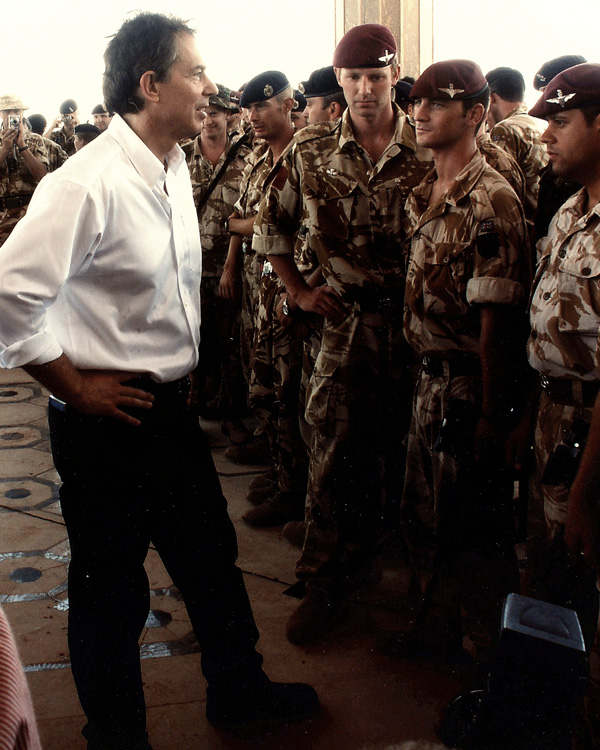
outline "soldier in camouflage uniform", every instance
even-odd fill
[[[258,506],[247,511],[241,518],[251,526],[272,526],[303,517],[304,500],[306,491],[307,471],[306,449],[299,431],[298,407],[302,354],[302,340],[291,334],[274,313],[283,287],[269,262],[260,257],[261,273],[255,310],[252,362],[249,387],[251,407],[270,439],[276,472],[274,484],[249,493],[248,499]],[[273,132],[285,137],[286,147],[293,133],[292,114],[295,101],[292,89],[284,76],[278,84],[277,77],[271,73],[259,76],[248,83],[243,92],[240,104],[250,109],[250,121],[258,137],[267,135],[274,115],[277,125]]]
[[[28,130],[23,123],[23,112],[28,108],[17,96],[5,95],[0,98],[0,114],[2,118],[2,134],[0,138],[0,246],[4,243],[18,222],[25,214],[32,195],[38,183],[48,170],[49,165],[48,150],[44,142],[44,138]],[[10,118],[14,118],[17,126],[11,126]]]
[[[269,267],[264,270],[264,259],[256,253],[253,244],[253,227],[259,204],[264,194],[264,185],[277,159],[288,144],[294,133],[290,117],[293,100],[290,83],[280,71],[266,71],[246,83],[239,106],[249,109],[250,121],[258,141],[248,159],[241,181],[239,198],[227,226],[232,235],[220,287],[224,296],[235,295],[242,262],[242,359],[248,386],[251,392],[251,407],[260,425],[260,435],[244,449],[227,448],[225,455],[232,460],[244,463],[265,462],[265,438],[268,442],[267,452],[276,463],[277,428],[274,411],[275,394],[272,371],[273,354],[270,342],[269,322],[272,318],[273,288],[277,281],[271,275]],[[256,336],[261,338],[261,354],[256,368]],[[258,307],[263,293],[262,310]],[[271,489],[276,490],[276,482]]]
[[[541,172],[538,197],[538,203],[533,232],[533,245],[537,244],[538,240],[547,235],[550,223],[554,215],[570,196],[581,189],[581,185],[572,181],[567,180],[553,173],[552,166],[549,162]],[[564,55],[545,62],[540,68],[534,77],[533,85],[536,90],[543,92],[547,84],[557,75],[564,70],[575,65],[587,62],[585,57],[578,55]]]
[[[44,135],[55,142],[71,157],[75,152],[75,143],[74,130],[80,121],[77,103],[72,99],[68,99],[61,103],[59,110],[60,113],[48,129]]]
[[[249,435],[241,420],[247,406],[247,391],[241,367],[240,352],[240,300],[226,299],[219,294],[219,285],[229,247],[230,236],[225,226],[239,196],[239,188],[246,158],[251,150],[247,140],[227,135],[227,114],[238,107],[230,102],[229,90],[218,84],[218,94],[210,96],[202,131],[185,149],[198,215],[202,245],[201,318],[201,349],[200,364],[195,374],[194,386],[199,402],[213,405],[223,419],[223,428],[234,444],[247,442]]]
[[[521,169],[516,161],[507,150],[506,151],[492,141],[488,132],[482,132],[482,128],[476,140],[479,149],[488,164],[506,179],[517,195],[523,205],[525,190],[525,180]]]
[[[507,339],[514,334],[512,321],[524,316],[528,263],[524,254],[525,226],[522,205],[506,181],[487,164],[477,148],[475,136],[485,117],[490,90],[478,66],[468,60],[454,60],[431,65],[412,87],[417,143],[432,150],[436,168],[413,190],[406,203],[410,252],[407,270],[404,327],[406,339],[423,362],[414,398],[402,508],[403,527],[415,578],[432,599],[428,613],[411,632],[386,634],[380,644],[383,651],[398,657],[462,657],[461,605],[466,613],[468,631],[481,659],[498,628],[502,599],[519,585],[511,516],[513,482],[503,460],[503,419],[513,406],[507,369],[512,353]]]
[[[299,409],[300,431],[308,451],[312,443],[312,430],[305,417],[306,394],[321,344],[322,317],[303,312],[285,291],[276,312],[290,331],[290,335],[303,338],[302,368],[299,391]],[[341,87],[338,82],[333,66],[328,66],[313,71],[307,80],[300,83],[299,88],[305,95],[308,124],[337,120],[348,107]],[[295,263],[303,277],[313,286],[322,282],[318,258],[310,246],[308,224],[304,222],[299,232],[294,254]],[[283,528],[282,535],[295,546],[302,548],[305,535],[305,519],[301,521],[290,521]]]
[[[287,638],[296,643],[314,642],[332,628],[340,613],[343,596],[371,575],[379,541],[384,488],[394,489],[388,477],[403,473],[402,441],[408,422],[405,416],[410,399],[408,375],[409,354],[401,335],[404,277],[403,203],[411,187],[418,183],[429,165],[421,162],[408,139],[404,114],[391,102],[391,87],[398,78],[396,43],[389,29],[375,23],[350,29],[337,46],[333,62],[349,106],[341,120],[309,126],[295,136],[294,142],[271,186],[255,227],[255,246],[266,254],[293,300],[304,310],[323,316],[322,342],[307,393],[306,417],[312,429],[306,514],[306,538],[295,574],[306,583],[306,596],[287,622]],[[303,222],[308,228],[308,240],[318,259],[325,284],[313,288],[306,283],[293,258],[296,235]]]
[[[532,524],[527,564],[532,566],[534,593],[578,610],[588,646],[594,641],[590,658],[590,677],[585,712],[590,736],[584,743],[579,736],[573,747],[600,747],[600,639],[594,619],[598,606],[598,593],[594,584],[600,564],[600,516],[598,512],[600,400],[600,197],[600,65],[581,64],[563,71],[548,83],[540,100],[529,113],[549,121],[543,137],[555,175],[584,185],[558,211],[551,223],[548,235],[538,243],[539,264],[530,307],[531,333],[528,343],[529,362],[542,377],[542,392],[535,431],[535,471],[537,491],[531,500],[541,506],[532,508],[534,521],[541,516],[542,524]],[[561,552],[563,534],[570,556]],[[588,431],[587,443],[577,471],[577,457],[581,455]]]
[[[539,187],[540,172],[548,161],[546,151],[540,139],[541,131],[539,121],[527,114],[527,108],[524,103],[525,85],[523,77],[519,71],[509,68],[501,67],[490,71],[486,76],[491,92],[491,101],[488,119],[491,129],[490,133],[492,141],[507,151],[517,162],[521,168],[525,179],[525,199],[523,205],[528,225],[532,227],[536,215]]]

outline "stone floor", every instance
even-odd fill
[[[285,641],[285,621],[298,602],[284,593],[295,580],[293,571],[297,553],[276,529],[254,530],[241,523],[248,483],[261,468],[234,465],[222,455],[228,443],[214,421],[203,424],[211,440],[213,455],[239,536],[240,560],[261,634],[260,646],[269,675],[275,679],[308,681],[318,689],[323,709],[315,720],[283,728],[274,734],[252,739],[235,738],[211,728],[204,715],[205,685],[199,667],[199,654],[182,604],[154,549],[149,551],[147,567],[152,593],[151,612],[140,643],[148,709],[148,728],[154,750],[220,749],[357,750],[410,740],[435,741],[433,723],[441,707],[456,693],[466,676],[446,666],[394,661],[378,653],[374,646],[377,633],[396,626],[409,615],[399,594],[406,589],[406,571],[398,560],[385,563],[382,582],[347,601],[345,622],[322,645],[301,649]],[[68,599],[66,583],[69,547],[58,501],[58,477],[52,464],[46,420],[46,394],[22,370],[0,372],[0,602],[13,628],[30,685],[45,750],[75,750],[86,746],[80,734],[84,720],[73,685],[66,639]]]

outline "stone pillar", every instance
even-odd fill
[[[433,62],[433,0],[335,0],[336,28],[336,44],[346,31],[355,26],[366,23],[380,23],[389,27],[399,43],[400,53],[401,76],[406,75],[418,76],[423,69]]]

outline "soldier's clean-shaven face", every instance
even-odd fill
[[[339,84],[341,85],[352,116],[375,117],[391,105],[392,98],[391,89],[398,77],[398,71],[394,74],[390,65],[383,68],[363,68],[351,69],[347,68],[335,69]]]
[[[600,116],[596,117],[591,126],[588,124],[581,110],[577,109],[571,109],[549,116],[547,127],[541,138],[547,149],[553,172],[560,176],[586,184],[588,176],[600,174]]]

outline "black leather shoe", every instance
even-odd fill
[[[229,687],[220,689],[209,686],[207,690],[207,698],[206,713],[208,721],[215,727],[229,731],[252,731],[273,728],[285,723],[310,718],[318,713],[320,706],[316,691],[309,685],[302,683],[276,683],[265,678],[256,684],[249,685],[237,689]]]

